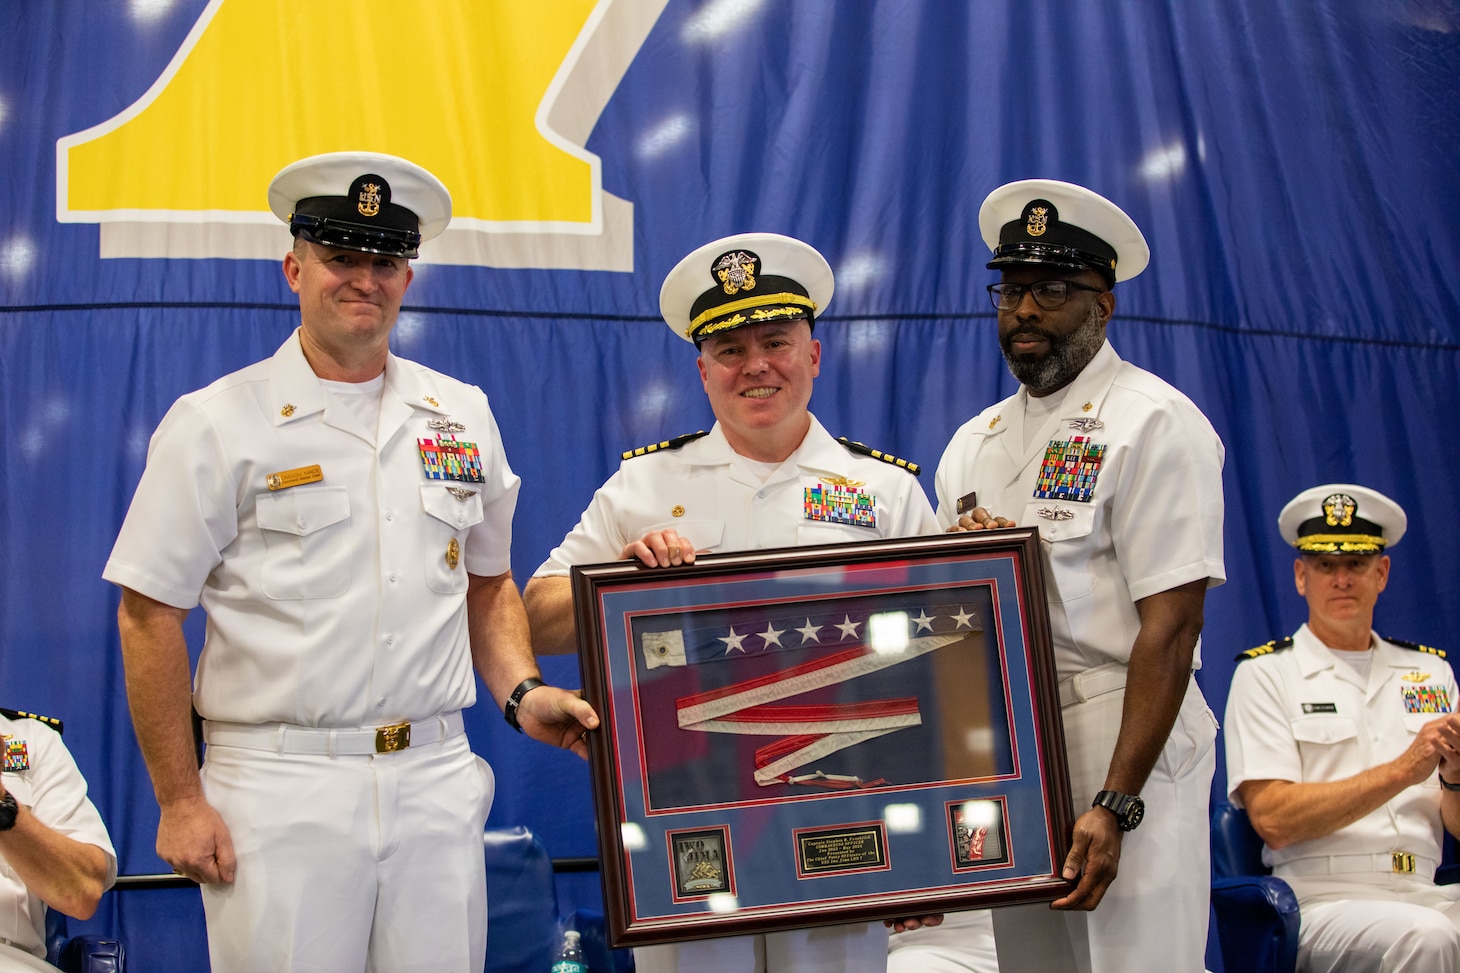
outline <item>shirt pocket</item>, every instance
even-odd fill
[[[796,546],[809,546],[864,541],[877,539],[882,535],[876,528],[845,524],[807,521],[797,525]]]
[[[724,543],[724,521],[705,518],[678,518],[673,520],[651,524],[646,526],[634,536],[629,539],[630,543],[641,539],[649,532],[672,529],[682,538],[688,541],[696,552],[718,552]]]
[[[1358,744],[1358,727],[1352,718],[1334,714],[1314,714],[1300,716],[1291,720],[1291,731],[1299,751],[1304,779],[1309,780],[1334,779],[1353,775],[1365,769]]]
[[[1020,524],[1038,527],[1041,547],[1046,556],[1049,569],[1046,574],[1048,599],[1053,603],[1067,603],[1087,597],[1094,591],[1095,579],[1090,566],[1091,547],[1089,538],[1094,528],[1096,510],[1094,504],[1048,499],[1032,499],[1026,504]]]
[[[459,500],[445,485],[422,484],[420,489],[423,509],[427,515],[422,541],[427,549],[426,583],[430,589],[440,594],[457,594],[467,591],[468,573],[464,562],[466,534],[485,518],[479,489]]]
[[[304,600],[337,597],[348,589],[352,579],[352,553],[349,541],[350,501],[346,487],[315,487],[306,489],[295,488],[259,496],[256,502],[256,519],[265,543],[266,551],[262,568],[261,587],[267,597],[277,600]]]

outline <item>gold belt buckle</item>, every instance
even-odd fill
[[[1413,854],[1401,852],[1392,852],[1392,870],[1397,873],[1415,873],[1415,858]]]
[[[411,727],[409,721],[397,724],[385,726],[376,728],[375,743],[375,753],[387,753],[407,749],[410,745],[410,731]]]

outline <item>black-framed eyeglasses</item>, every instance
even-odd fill
[[[1069,298],[1071,289],[1098,292],[1102,292],[1106,289],[1066,280],[1044,280],[1025,285],[1003,283],[987,285],[987,289],[994,307],[1001,311],[1012,311],[1018,308],[1026,293],[1030,293],[1039,307],[1045,310],[1054,310],[1064,305]]]

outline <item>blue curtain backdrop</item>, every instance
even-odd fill
[[[710,425],[690,346],[671,335],[656,313],[660,281],[682,254],[713,237],[750,228],[796,235],[823,250],[838,273],[836,297],[817,329],[826,351],[811,407],[828,428],[932,467],[959,423],[1016,387],[998,355],[976,216],[983,195],[1007,180],[1036,176],[1078,181],[1119,202],[1144,230],[1154,253],[1149,271],[1119,288],[1111,339],[1121,355],[1179,386],[1205,411],[1225,443],[1227,584],[1209,593],[1201,683],[1220,716],[1237,651],[1291,632],[1305,617],[1274,518],[1299,489],[1330,480],[1363,482],[1399,500],[1411,518],[1376,625],[1381,632],[1453,649],[1460,620],[1456,420],[1460,402],[1460,5],[1442,0],[1351,0],[870,2],[674,0],[640,5],[652,22],[586,137],[607,192],[632,205],[631,270],[422,265],[394,338],[396,352],[480,385],[489,395],[522,487],[513,543],[514,574],[524,583],[629,448]],[[205,0],[60,0],[0,5],[0,703],[60,716],[128,873],[155,872],[156,805],[127,714],[115,621],[118,592],[99,575],[142,469],[149,434],[175,397],[274,351],[298,320],[276,260],[101,257],[96,224],[57,221],[57,140],[116,116],[154,85],[205,9]],[[467,714],[471,739],[498,772],[493,824],[527,823],[557,856],[596,856],[587,765],[511,733],[489,701]],[[98,922],[126,936],[143,970],[202,969],[200,923],[112,896]],[[407,87],[430,51],[405,50],[390,65]],[[577,685],[576,659],[546,660],[552,681]],[[588,878],[565,894],[591,901]],[[189,621],[196,652],[202,618]]]

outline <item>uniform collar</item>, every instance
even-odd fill
[[[1107,339],[1098,352],[1065,390],[1065,396],[1060,411],[1061,422],[1072,419],[1098,420],[1105,400],[1123,361]],[[975,435],[985,435],[991,438],[1018,432],[1010,442],[1022,443],[1022,431],[1031,397],[1026,386],[1021,386],[1016,394],[980,414],[973,431]]]
[[[1323,670],[1336,669],[1338,664],[1329,648],[1305,624],[1294,634],[1294,651],[1300,672],[1304,678],[1310,678]],[[1409,652],[1389,644],[1371,631],[1371,643],[1373,650],[1370,682],[1387,680],[1390,670],[1414,670],[1421,667]]]
[[[325,411],[331,402],[328,392],[303,355],[297,328],[270,359],[269,382],[270,409],[275,426],[282,426]],[[449,412],[451,404],[443,399],[434,375],[425,369],[409,367],[393,353],[387,353],[381,417],[381,432],[394,431],[415,409],[442,416]]]
[[[810,422],[806,435],[796,449],[763,484],[758,479],[748,484],[754,486],[768,486],[794,477],[804,470],[833,473],[848,466],[850,457],[844,448],[837,444],[813,414],[808,413]],[[718,420],[708,435],[694,444],[697,448],[692,455],[683,457],[684,465],[738,467],[736,460],[740,458],[727,441]],[[733,471],[730,478],[735,479],[737,475]]]

